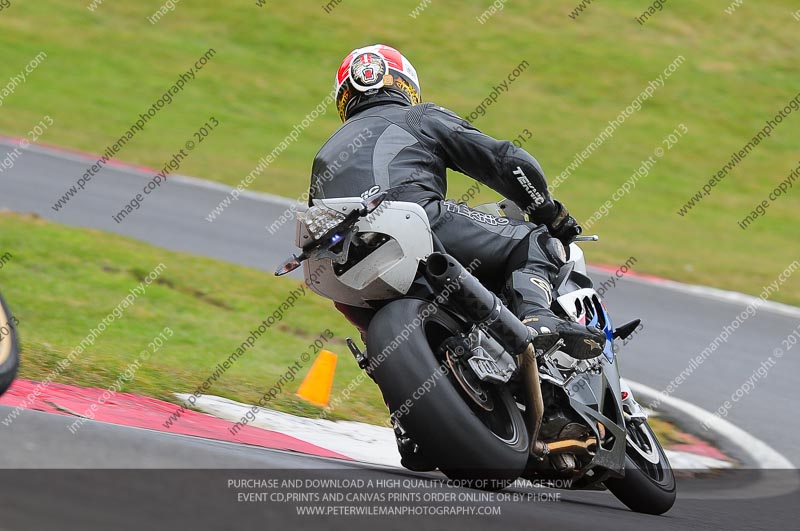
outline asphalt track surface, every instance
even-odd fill
[[[408,476],[403,472],[377,469],[256,448],[91,422],[74,437],[65,428],[68,418],[29,411],[0,433],[3,448],[0,466],[5,469],[74,469],[64,476],[51,470],[21,473],[8,470],[0,505],[4,518],[0,519],[0,529],[33,529],[64,528],[94,513],[100,522],[115,522],[122,528],[139,528],[147,522],[158,528],[182,528],[192,520],[196,528],[249,528],[250,522],[271,525],[297,525],[304,521],[277,506],[220,503],[218,484],[162,469],[345,469],[379,477]],[[85,157],[36,149],[25,150],[12,167],[0,173],[0,208],[33,213],[63,224],[95,228],[136,238],[162,247],[209,256],[271,272],[293,249],[294,223],[290,221],[272,236],[266,228],[287,209],[288,202],[244,195],[212,223],[204,218],[225,197],[225,187],[176,177],[148,196],[141,208],[117,224],[112,218],[154,175],[118,166],[106,166],[67,206],[56,213],[51,207],[92,163]],[[657,518],[631,514],[608,493],[559,491],[563,501],[526,506],[512,503],[496,521],[489,517],[447,520],[446,527],[485,528],[495,524],[571,528],[594,526],[623,529],[671,529],[696,526],[712,529],[770,528],[796,515],[797,491],[774,496],[760,493],[763,486],[798,479],[785,471],[754,487],[753,478],[725,477],[681,481],[679,502],[667,517]],[[604,295],[617,324],[641,316],[646,326],[619,354],[626,378],[663,390],[744,308],[746,303],[684,293],[626,277]],[[744,383],[798,323],[796,317],[764,309],[745,322],[726,343],[677,388],[674,395],[710,411],[716,410]],[[800,440],[792,436],[800,431],[797,409],[796,377],[800,363],[794,355],[783,357],[764,379],[729,411],[726,418],[781,452],[796,468],[800,460]],[[113,477],[84,477],[82,481],[67,481],[77,469],[151,468],[158,473]],[[380,519],[381,527],[443,525],[445,520],[407,517]],[[359,527],[362,519],[330,518],[312,520],[332,528]],[[146,509],[171,502],[173,513]],[[0,161],[13,145],[0,139]],[[240,525],[222,526],[223,517],[238,518]],[[747,463],[748,456],[729,446],[734,455]],[[100,487],[113,481],[115,497]],[[104,503],[90,510],[99,491]],[[788,264],[775,264],[776,277]],[[609,277],[607,273],[597,273],[597,282]],[[583,246],[591,262],[591,245]],[[52,519],[55,514],[70,515],[62,520]]]
[[[626,531],[681,529],[780,529],[796,518],[797,492],[781,487],[797,479],[797,471],[767,472],[757,471],[706,478],[679,480],[680,497],[675,507],[666,516],[656,517],[631,513],[607,492],[581,492],[535,488],[513,488],[511,492],[540,495],[532,501],[508,503],[476,501],[448,505],[461,507],[500,507],[500,516],[309,517],[296,515],[296,508],[304,503],[238,502],[239,492],[279,492],[273,489],[251,489],[231,487],[229,481],[245,478],[311,480],[414,480],[438,477],[364,465],[101,423],[90,421],[74,436],[67,429],[73,418],[25,410],[9,430],[3,430],[0,485],[0,529],[16,530],[75,529],[296,529],[409,529],[500,529],[512,524],[527,529],[615,529]],[[448,492],[482,494],[461,488],[420,487],[418,483],[408,489],[398,487],[397,492]],[[10,408],[0,406],[0,416],[5,416]],[[109,463],[118,470],[97,469]],[[344,487],[340,492],[365,492]]]

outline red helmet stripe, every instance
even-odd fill
[[[353,57],[351,52],[346,57],[341,64],[337,73],[337,86],[342,84],[347,77],[349,72],[349,68]]]
[[[388,46],[383,45],[379,49],[379,53],[386,59],[389,66],[396,69],[400,71],[404,71],[403,64],[403,57],[398,50]]]

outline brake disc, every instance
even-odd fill
[[[454,378],[473,402],[486,411],[493,411],[495,406],[491,394],[484,389],[483,384],[472,371],[461,362],[459,356],[455,355],[449,348],[446,351],[446,361]]]

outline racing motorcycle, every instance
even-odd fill
[[[574,241],[569,247],[569,258],[554,282],[552,310],[561,318],[596,326],[607,334],[602,356],[587,360],[574,359],[555,334],[534,335],[505,305],[498,286],[483,285],[465,266],[449,255],[432,232],[427,215],[419,204],[388,200],[386,191],[366,197],[316,199],[308,210],[298,215],[296,244],[303,251],[284,262],[274,274],[282,275],[303,266],[307,284],[315,292],[331,300],[361,332],[367,348],[363,352],[350,337],[346,340],[361,369],[365,369],[380,388],[397,430],[450,479],[492,481],[476,485],[483,488],[503,488],[519,477],[531,480],[566,480],[572,489],[607,489],[633,511],[660,515],[670,509],[676,497],[675,478],[666,456],[648,423],[646,414],[620,375],[614,340],[628,338],[640,324],[639,319],[616,327],[587,274],[583,251]],[[525,219],[523,212],[510,201],[480,205],[474,209],[486,215]],[[576,241],[596,240],[597,236],[579,236]]]

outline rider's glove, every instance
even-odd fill
[[[570,214],[567,208],[558,201],[554,201],[557,207],[557,213],[551,222],[547,224],[548,229],[551,234],[562,242],[566,247],[572,240],[572,239],[582,233],[582,228],[575,219]]]

